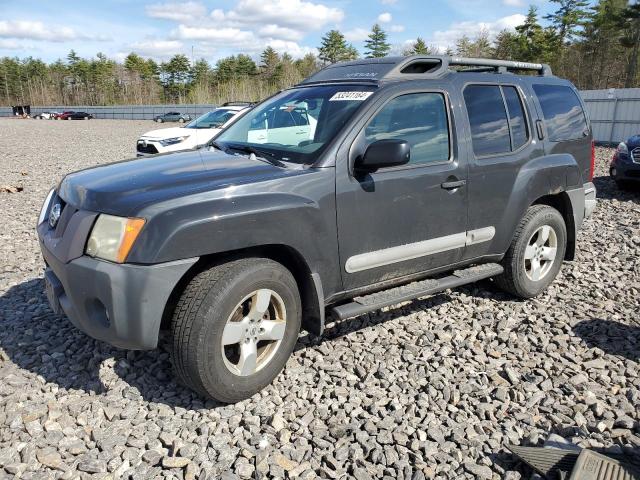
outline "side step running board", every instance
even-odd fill
[[[439,278],[422,280],[371,294],[354,298],[352,302],[336,306],[330,310],[335,319],[341,320],[354,317],[392,305],[441,292],[447,289],[454,288],[498,275],[503,273],[503,268],[500,264],[488,263],[454,271],[451,275]]]

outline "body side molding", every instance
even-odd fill
[[[408,244],[360,254],[350,257],[345,264],[346,273],[354,273],[391,264],[439,253],[446,251],[464,247],[468,245],[490,241],[495,235],[495,230],[493,226],[473,230]]]

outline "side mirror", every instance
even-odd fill
[[[356,160],[355,169],[362,171],[375,171],[381,168],[404,165],[408,163],[410,159],[410,146],[407,141],[396,139],[384,139],[375,142],[368,146],[364,154]]]

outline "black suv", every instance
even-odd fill
[[[45,282],[51,306],[91,336],[126,349],[155,349],[161,327],[170,329],[174,370],[184,383],[200,393],[227,402],[247,398],[269,384],[280,371],[294,348],[301,326],[319,336],[328,318],[344,319],[482,279],[494,278],[496,284],[517,297],[530,298],[540,293],[554,280],[564,260],[573,260],[579,228],[595,207],[593,142],[588,120],[576,89],[567,81],[554,77],[547,65],[431,56],[363,60],[331,65],[297,86],[281,92],[254,107],[200,150],[109,164],[67,175],[45,201],[37,229],[46,265]],[[516,75],[519,70],[538,75]]]

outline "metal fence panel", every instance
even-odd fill
[[[215,104],[188,104],[174,105],[169,104],[165,105],[125,105],[103,106],[87,106],[83,105],[71,106],[62,106],[58,105],[46,106],[31,106],[31,116],[46,111],[55,111],[59,112],[71,110],[91,113],[95,118],[106,119],[120,119],[151,120],[156,116],[172,111],[177,111],[181,113],[188,114],[193,118],[197,117],[216,108]],[[0,117],[9,117],[13,115],[11,107],[0,107]]]
[[[633,135],[640,133],[640,88],[625,89],[587,90],[580,92],[589,114],[596,142],[601,143],[618,143]]]

